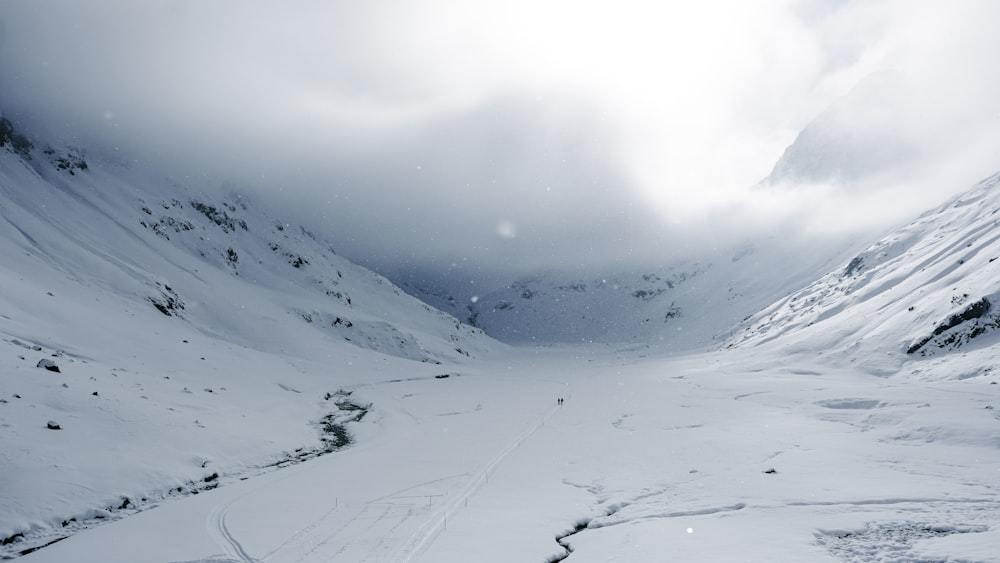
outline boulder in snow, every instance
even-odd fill
[[[36,367],[45,369],[52,372],[61,373],[61,371],[57,364],[53,361],[47,358],[43,358],[37,363]]]

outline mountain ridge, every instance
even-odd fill
[[[876,241],[839,268],[750,317],[741,327],[741,332],[729,341],[728,348],[807,341],[840,352],[886,358],[886,374],[914,357],[928,358],[993,344],[1000,320],[993,306],[1000,298],[1000,285],[995,274],[1000,266],[1000,235],[995,234],[1000,222],[1000,172],[983,180],[939,207],[926,211],[910,223]],[[851,345],[838,345],[835,340],[847,337]]]
[[[385,278],[344,259],[312,228],[273,217],[250,197],[203,179],[157,177],[144,167],[88,157],[86,151],[35,144],[16,131],[7,135],[0,155],[0,315],[0,490],[0,557],[14,555],[93,524],[143,510],[173,496],[191,494],[271,468],[292,463],[351,440],[359,411],[366,406],[364,386],[399,377],[426,378],[463,373],[474,361],[504,350],[504,345],[403,293]]]
[[[71,257],[83,251],[97,259],[90,264],[102,270],[89,281],[100,285],[110,279],[132,278],[128,294],[143,292],[136,284],[147,287],[145,299],[154,306],[164,298],[161,290],[150,286],[172,285],[174,303],[184,303],[187,284],[206,284],[204,274],[210,266],[269,292],[275,298],[274,288],[321,295],[320,306],[308,306],[300,301],[287,306],[309,324],[309,317],[322,320],[327,330],[356,345],[430,361],[471,351],[476,346],[470,343],[462,353],[445,347],[428,354],[417,337],[382,336],[380,330],[394,331],[384,321],[392,315],[384,303],[366,299],[369,286],[385,287],[390,308],[410,316],[408,323],[423,315],[437,320],[417,332],[441,331],[446,340],[464,341],[477,334],[404,295],[385,278],[354,265],[337,255],[329,241],[323,240],[303,225],[290,225],[257,210],[249,197],[233,189],[192,191],[173,179],[150,180],[147,176],[107,163],[89,164],[78,152],[33,149],[28,156],[6,150],[5,171],[6,223],[22,251],[46,254],[39,231],[60,232],[62,241],[49,241],[50,246],[74,247],[74,251],[50,256],[50,265],[69,275],[84,276],[81,259]],[[177,268],[184,253],[195,256],[202,264]],[[202,286],[197,302],[206,307],[210,288]],[[121,252],[106,248],[109,237],[116,237],[111,244],[126,247]],[[135,259],[145,254],[157,256],[139,264]],[[172,313],[195,318],[195,311]],[[63,214],[53,207],[68,206]]]

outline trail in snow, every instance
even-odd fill
[[[316,530],[328,522],[332,515],[341,509],[339,503],[335,503],[334,507],[329,510],[308,526],[294,533],[276,548],[264,555],[261,559],[267,561],[282,561],[287,559],[299,563],[326,541],[330,540],[334,535],[324,536],[324,542],[317,543],[313,540]]]
[[[298,563],[315,560],[366,560],[373,557],[377,560],[384,560],[394,546],[392,539],[395,531],[404,526],[424,510],[424,501],[436,495],[421,495],[416,493],[417,489],[438,485],[465,475],[430,480],[365,502],[359,506],[348,507],[339,503],[306,527],[292,535],[279,546],[267,554],[263,559],[275,563]],[[336,512],[354,512],[346,521],[338,525],[333,519]],[[415,494],[406,495],[407,491]]]
[[[259,560],[271,563],[301,563],[307,561],[411,561],[417,559],[447,526],[448,519],[457,515],[473,495],[489,481],[489,477],[507,457],[540,429],[560,408],[556,403],[545,409],[534,423],[522,431],[504,448],[474,470],[426,480],[363,500],[335,500],[333,506],[303,527],[290,533],[280,544],[266,552]],[[239,507],[239,502],[243,497],[251,498],[262,485],[218,507],[208,518],[210,534],[229,556],[240,562],[257,561],[227,525],[227,516],[231,509],[246,512],[248,506]],[[431,414],[410,411],[399,398],[417,398],[419,394],[408,393],[395,397],[394,412],[400,413],[415,425],[450,415],[448,411]],[[394,380],[365,385],[369,388],[387,383],[435,385],[438,378],[419,377]],[[302,473],[318,474],[322,468],[305,464],[300,467]],[[289,479],[286,474],[266,486],[271,487]],[[554,381],[546,380],[543,385],[549,386]],[[476,409],[465,413],[474,416]],[[554,382],[566,388],[565,382]],[[564,397],[572,396],[563,390]]]
[[[554,405],[545,412],[537,422],[512,441],[509,445],[492,459],[478,472],[470,479],[462,490],[433,513],[421,527],[416,531],[396,554],[392,560],[403,562],[413,561],[429,548],[439,534],[446,529],[449,516],[455,516],[474,494],[481,488],[488,483],[490,473],[496,470],[508,456],[536,433],[552,415],[560,409],[561,405]]]
[[[209,523],[212,530],[220,546],[224,548],[228,555],[244,563],[255,563],[258,561],[250,556],[246,551],[242,545],[231,532],[227,524],[227,518],[229,507],[236,501],[234,500],[222,505],[212,512]]]

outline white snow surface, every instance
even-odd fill
[[[1000,521],[1000,493],[996,486],[1000,462],[1000,421],[997,417],[995,376],[932,383],[904,377],[884,379],[852,370],[832,370],[820,363],[745,352],[641,359],[629,352],[587,350],[522,351],[442,379],[370,380],[351,389],[373,404],[370,415],[352,427],[359,441],[351,448],[199,494],[180,498],[107,525],[95,527],[26,556],[25,561],[478,561],[556,561],[568,554],[570,561],[698,560],[703,561],[998,561],[995,530]],[[289,410],[284,416],[301,423],[302,414]],[[127,464],[119,463],[109,471],[125,473]],[[556,542],[579,525],[583,530]]]
[[[389,282],[339,258],[319,235],[271,217],[232,191],[219,196],[117,165],[59,168],[57,157],[36,150],[28,162],[0,148],[0,281],[0,556],[26,561],[181,562],[724,561],[1000,561],[1000,387],[988,314],[935,333],[924,355],[906,349],[981,299],[996,296],[991,270],[995,178],[864,252],[861,268],[841,269],[753,318],[729,349],[668,355],[639,346],[585,345],[520,348],[505,346],[403,294]],[[350,433],[353,443],[319,457],[328,415]],[[938,347],[950,334],[971,334],[980,325],[985,332]]]
[[[741,347],[771,343],[785,351],[812,350],[833,360],[860,363],[877,374],[892,375],[905,368],[932,377],[969,377],[996,369],[994,347],[1000,322],[1000,234],[997,230],[1000,219],[1000,173],[984,180],[965,193],[869,246],[844,266],[770,306],[745,321],[727,345]],[[978,358],[973,363],[957,365],[949,357],[955,352]],[[914,357],[941,359],[928,362],[906,362]]]

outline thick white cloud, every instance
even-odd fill
[[[0,109],[32,130],[189,172],[198,169],[268,192],[329,222],[345,253],[388,271],[450,263],[514,272],[545,266],[573,267],[595,261],[656,258],[691,250],[702,241],[784,221],[870,228],[899,221],[1000,167],[1000,78],[994,70],[1000,39],[990,27],[1000,19],[1000,4],[993,2],[783,0],[682,3],[639,1],[514,0],[500,3],[439,0],[360,2],[310,0],[290,3],[247,1],[5,0],[0,15]],[[889,69],[902,74],[912,89],[893,102],[877,133],[919,155],[860,175],[847,193],[835,186],[810,191],[753,189],[804,127],[866,77]],[[870,125],[862,107],[839,122],[847,138]],[[887,189],[917,193],[887,215],[882,204]],[[852,221],[835,220],[849,207]]]

